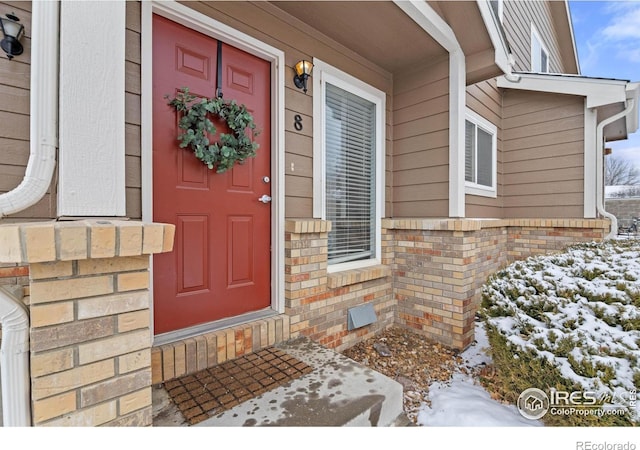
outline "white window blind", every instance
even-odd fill
[[[326,183],[326,218],[332,222],[332,230],[329,234],[328,251],[328,263],[332,264],[373,258],[375,248],[375,234],[376,194],[375,190],[376,110],[376,104],[328,83],[326,87],[325,151]]]

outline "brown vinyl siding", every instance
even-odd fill
[[[302,58],[310,59],[316,57],[389,94],[391,90],[391,74],[293,17],[269,3],[227,2],[185,2],[186,5],[283,51],[287,68],[285,77],[285,217],[313,217],[313,94],[312,81],[310,79],[308,93],[305,94],[293,84],[293,65]],[[301,114],[304,129],[298,132],[294,127],[294,118],[295,114]],[[387,95],[387,125],[390,120],[389,110],[391,106],[390,95]],[[390,170],[387,166],[386,187],[390,189]],[[387,133],[387,142],[391,138]],[[293,170],[290,162],[294,163]]]
[[[139,2],[126,2],[126,35],[125,58],[125,176],[126,198],[126,216],[132,219],[142,219],[141,192],[141,79],[141,6]]]
[[[583,171],[584,157],[584,100],[580,97],[512,90],[505,90],[503,112],[503,194],[504,218],[527,218],[531,217],[562,218],[582,217],[584,201],[584,175]]]
[[[531,23],[534,24],[549,53],[549,71],[556,73],[565,73],[562,61],[550,6],[548,2],[538,1],[504,1],[504,17],[503,24],[512,53],[515,59],[515,71],[531,71]]]
[[[393,161],[393,217],[448,217],[449,143],[449,94],[449,62],[447,56],[430,65],[410,73],[396,74],[394,82],[394,119],[393,134],[394,138]]]
[[[270,4],[242,2],[184,2],[187,6],[268,44],[284,51],[287,69],[285,73],[285,217],[313,217],[313,88],[311,79],[307,95],[293,85],[293,66],[299,59],[316,57],[358,78],[387,93],[387,147],[386,188],[387,210],[390,211],[391,199],[390,135],[391,105],[391,74],[369,62],[350,50],[312,29]],[[140,217],[141,205],[140,156],[140,10],[139,3],[127,2],[127,46],[126,50],[127,72],[126,86],[127,94],[127,150],[127,215],[134,218]],[[302,117],[303,130],[297,131],[294,127],[294,117],[297,113]]]
[[[467,107],[497,127],[497,160],[496,164],[497,190],[497,198],[474,195],[465,195],[465,216],[471,218],[498,218],[502,217],[502,162],[502,94],[494,79],[472,85],[467,87],[466,100]]]
[[[24,178],[30,151],[30,78],[31,48],[31,2],[25,1],[0,2],[0,15],[14,13],[25,27],[25,35],[21,40],[24,50],[22,54],[10,60],[3,53],[0,57],[0,95],[3,99],[0,103],[0,150],[2,157],[0,164],[0,194],[10,191],[17,187]],[[56,217],[56,206],[55,181],[52,181],[52,186],[40,201],[27,209],[1,219],[0,222],[20,221],[34,219],[48,219]]]

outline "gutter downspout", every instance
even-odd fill
[[[30,396],[29,353],[29,320],[26,308],[19,299],[10,294],[6,289],[0,287],[0,322],[2,326],[2,343],[0,347],[0,377],[2,381],[2,400],[3,426],[8,427],[31,426]]]
[[[465,217],[465,155],[464,151],[465,135],[466,77],[466,62],[464,53],[453,31],[449,26],[429,4],[422,0],[394,0],[394,3],[425,31],[440,45],[449,52],[449,194],[449,217]]]
[[[22,211],[40,201],[50,186],[56,163],[58,90],[58,69],[59,1],[34,1],[32,6],[31,71],[30,96],[30,154],[24,178],[16,188],[0,196],[0,219],[4,216]]]
[[[608,240],[616,236],[618,227],[616,216],[606,211],[604,207],[604,173],[603,169],[604,157],[604,142],[603,131],[605,126],[627,115],[632,112],[635,106],[635,99],[628,99],[626,108],[622,111],[608,118],[603,120],[597,125],[596,132],[596,198],[597,196],[596,206],[598,213],[607,218],[611,221],[611,228],[609,233],[603,239]]]

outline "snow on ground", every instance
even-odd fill
[[[640,359],[640,264],[640,244],[636,240],[577,245],[560,254],[536,257],[511,265],[487,283],[483,289],[483,297],[490,300],[484,312],[490,325],[495,327],[514,347],[529,351],[533,351],[559,369],[564,378],[580,385],[586,391],[592,392],[611,406],[631,404],[631,396],[635,396],[637,379],[640,375],[637,364]],[[627,407],[636,422],[640,416],[637,401],[635,407]]]
[[[432,406],[424,404],[418,414],[417,421],[418,425],[433,427],[444,427],[453,426],[457,427],[534,426],[543,426],[541,421],[527,419],[521,415],[514,405],[506,405],[492,399],[487,391],[482,387],[468,374],[458,371],[453,376],[450,381],[446,383],[436,382],[429,387],[429,398]],[[491,358],[484,352],[489,346],[485,330],[481,323],[476,322],[475,331],[476,342],[461,354],[465,366],[470,369],[491,363]]]

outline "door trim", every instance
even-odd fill
[[[141,1],[141,155],[142,189],[142,221],[153,222],[153,176],[152,172],[153,124],[152,117],[153,113],[152,96],[153,85],[152,70],[152,15],[157,14],[215,39],[221,40],[248,53],[271,62],[271,174],[272,180],[271,251],[271,309],[275,315],[284,313],[284,171],[285,160],[284,153],[285,132],[284,128],[285,108],[284,94],[285,90],[284,74],[285,70],[285,56],[283,51],[278,49],[175,1]],[[193,335],[221,327],[214,322],[206,330],[201,326],[162,335],[161,341],[165,343],[185,337],[185,331],[191,330]],[[150,295],[153,300],[153,260],[150,257]],[[151,318],[153,318],[153,301],[151,301]],[[249,315],[241,316],[247,320],[253,320]],[[264,317],[264,310],[256,313]],[[153,345],[158,345],[158,339],[154,339]],[[150,324],[153,337],[153,320]]]

